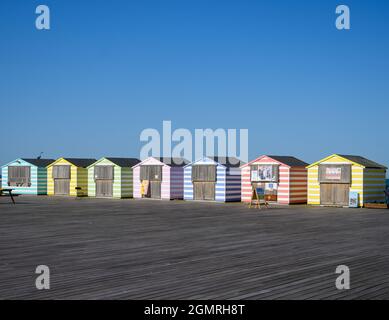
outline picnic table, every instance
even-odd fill
[[[14,205],[15,203],[14,197],[12,193],[12,191],[15,189],[4,188],[0,188],[0,196],[2,196],[4,194],[8,193],[8,196],[10,196],[13,203]]]

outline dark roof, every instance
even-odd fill
[[[45,167],[49,165],[55,161],[54,159],[36,159],[22,158],[22,160],[27,162],[35,166],[40,167]]]
[[[110,157],[106,157],[106,159],[117,165],[121,167],[132,167],[141,162],[139,159],[133,158],[120,158]]]
[[[154,158],[161,162],[162,162],[172,167],[180,167],[184,166],[189,163],[189,161],[183,158],[178,158],[160,157],[152,157]]]
[[[360,156],[350,155],[343,155],[339,154],[339,156],[349,160],[353,162],[357,163],[367,168],[372,168],[385,169],[387,168],[383,165],[379,164],[375,162]]]
[[[63,158],[67,161],[78,167],[83,167],[85,168],[97,161],[96,159],[92,159],[78,158]]]
[[[216,162],[227,167],[233,167],[237,168],[243,165],[245,163],[240,160],[240,159],[233,157],[219,157],[217,156],[213,157],[206,157]]]
[[[277,156],[269,155],[267,156],[273,159],[291,167],[305,167],[309,164],[301,160],[291,156]]]

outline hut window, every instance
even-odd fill
[[[252,183],[253,182],[278,182],[279,180],[279,166],[277,165],[252,165],[251,168],[251,172],[250,174]]]
[[[95,180],[113,180],[114,170],[113,166],[95,166],[94,170],[94,174]]]
[[[11,166],[9,167],[8,168],[8,184],[9,186],[22,187],[30,187],[31,185],[31,171],[29,166]]]
[[[192,181],[199,182],[216,182],[216,166],[214,165],[195,165],[193,166],[192,167]]]
[[[347,164],[341,165],[334,164],[330,164],[328,165],[319,165],[319,182],[322,183],[344,183],[346,184],[351,183],[351,165]]]
[[[56,179],[70,179],[70,166],[66,165],[56,165],[54,166],[53,167],[53,178]]]
[[[145,180],[152,181],[161,181],[162,179],[162,166],[158,165],[145,165],[140,167],[140,179],[141,181]]]

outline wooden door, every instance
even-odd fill
[[[215,183],[213,182],[193,182],[193,186],[194,200],[199,200],[214,201],[215,199]]]
[[[150,197],[154,199],[161,199],[161,182],[159,181],[151,181],[150,184]]]
[[[322,183],[320,186],[321,205],[340,206],[346,206],[348,205],[349,195],[350,184],[340,184]]]
[[[214,201],[215,199],[215,183],[211,182],[204,182],[203,185],[203,190],[204,200],[210,201]]]
[[[96,197],[113,197],[113,181],[111,180],[96,180]]]
[[[334,192],[333,190],[335,185],[333,184],[324,183],[320,185],[320,193],[321,205],[334,205],[335,201],[334,200]]]
[[[57,195],[69,195],[70,193],[70,179],[54,179],[54,194]]]
[[[335,205],[344,206],[348,206],[349,202],[349,195],[350,185],[348,184],[337,184],[335,188],[334,189],[334,199]]]
[[[194,200],[204,200],[203,183],[201,182],[193,182],[193,186]]]

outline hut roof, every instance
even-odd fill
[[[265,157],[266,157],[270,158],[287,166],[292,167],[305,167],[309,164],[295,157],[291,156],[286,156],[268,155],[264,155],[250,162],[245,165],[243,165],[244,167],[256,162]]]
[[[383,169],[387,169],[387,167],[383,165],[377,163],[373,161],[368,159],[361,156],[349,155],[338,155],[353,162],[357,163],[367,168],[374,168]]]
[[[106,157],[106,159],[110,161],[120,167],[132,167],[141,162],[139,159],[133,158],[120,158],[110,157]]]
[[[226,167],[238,168],[244,164],[241,160],[235,157],[220,157],[217,156],[213,157],[205,157],[212,160]]]
[[[185,158],[163,157],[152,157],[155,159],[172,167],[182,167],[188,164],[188,160],[184,159]]]
[[[80,158],[62,158],[65,160],[78,167],[83,167],[85,168],[97,161],[96,159]]]
[[[285,164],[291,167],[305,167],[309,164],[295,157],[291,156],[277,156],[269,155],[268,157]]]
[[[361,166],[367,168],[383,169],[387,169],[387,167],[383,165],[377,163],[361,156],[353,155],[348,155],[334,154],[330,156],[316,162],[308,166],[308,168],[312,167],[332,158],[337,156],[342,158],[353,163]]]
[[[54,159],[39,159],[25,158],[21,158],[22,160],[31,164],[38,167],[45,167],[49,165],[55,161]]]
[[[137,167],[141,165],[147,165],[147,163],[150,159],[154,159],[158,161],[171,167],[183,167],[189,163],[186,159],[182,158],[178,158],[162,157],[150,157],[148,158],[143,160],[136,164],[131,168],[133,168]]]

